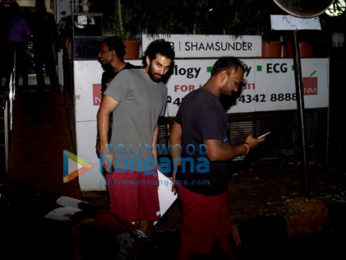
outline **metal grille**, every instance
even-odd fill
[[[301,147],[299,129],[297,118],[297,111],[294,110],[290,111],[279,111],[254,113],[228,114],[228,118],[229,126],[228,133],[231,144],[235,145],[243,143],[246,137],[252,133],[255,137],[271,130],[271,134],[267,136],[266,141],[253,151],[253,156],[258,160],[277,160],[280,162],[294,160],[296,161],[300,159],[300,155]],[[305,120],[307,147],[307,158],[310,163],[324,163],[327,155],[327,130],[328,122],[327,109],[312,109],[305,111]],[[159,143],[169,144],[169,135],[170,127],[173,123],[174,117],[167,117],[161,119],[159,123],[160,126]]]

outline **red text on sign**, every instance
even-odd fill
[[[174,85],[174,92],[180,91],[183,92],[190,92],[198,88],[199,86],[199,88],[203,86],[201,85],[197,86],[193,85]]]

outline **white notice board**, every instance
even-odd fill
[[[247,59],[243,58],[242,60],[246,65],[245,77],[246,83],[241,95],[237,100],[236,105],[231,107],[228,113],[234,113],[257,112],[267,111],[290,110],[297,108],[295,82],[294,74],[293,59]],[[168,116],[175,116],[183,97],[190,92],[202,86],[207,81],[210,76],[211,67],[215,63],[216,59],[195,60],[189,60],[176,60],[175,65],[174,72],[167,84],[168,90],[168,104],[166,114]],[[306,58],[301,60],[302,66],[302,72],[304,91],[305,108],[319,108],[328,107],[329,101],[329,59]]]
[[[247,83],[235,105],[231,107],[228,113],[240,113],[270,111],[291,110],[297,108],[293,63],[293,59],[240,58],[246,64],[245,79]],[[79,183],[82,191],[91,190],[105,190],[105,181],[99,170],[99,161],[95,153],[96,131],[96,115],[99,107],[102,69],[100,64],[96,61],[74,61],[75,75],[75,108],[77,147],[77,155],[95,166],[92,169],[79,176]],[[202,86],[210,76],[210,69],[217,59],[176,59],[173,74],[167,83],[168,93],[166,116],[175,116],[183,97],[192,91]],[[301,61],[305,108],[325,108],[329,106],[329,58],[303,58]],[[142,64],[140,60],[131,60],[130,62],[136,65]]]

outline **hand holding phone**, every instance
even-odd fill
[[[264,134],[256,138],[259,138],[257,139],[262,138],[270,134],[272,132],[270,131],[269,131]]]

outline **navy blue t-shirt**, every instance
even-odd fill
[[[192,191],[198,193],[206,195],[216,195],[225,192],[227,189],[228,178],[230,173],[229,168],[229,162],[210,162],[206,156],[204,141],[210,139],[215,139],[227,142],[226,128],[227,126],[227,115],[218,98],[209,92],[203,89],[199,89],[190,93],[184,97],[181,105],[176,116],[175,121],[180,124],[182,128],[181,147],[182,167],[180,167],[177,173],[177,182]],[[203,167],[210,164],[210,170],[206,171],[207,167]]]

